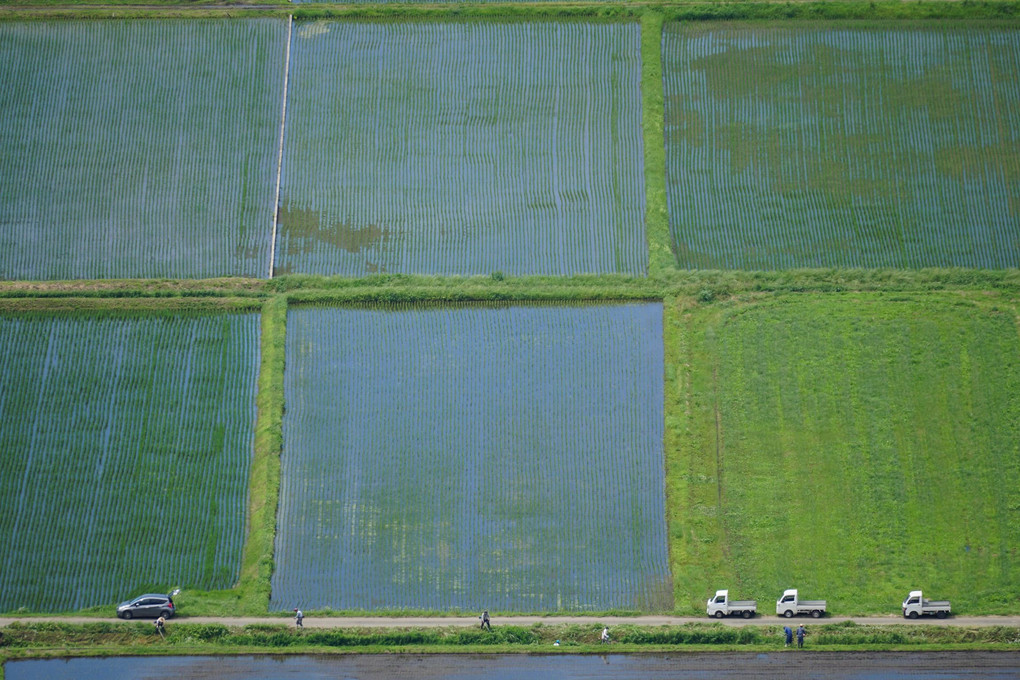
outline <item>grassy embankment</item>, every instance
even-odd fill
[[[85,656],[286,653],[516,653],[567,654],[607,652],[598,642],[602,625],[595,620],[591,624],[550,626],[538,624],[529,627],[497,626],[490,632],[460,627],[425,629],[297,629],[288,625],[232,627],[214,624],[203,625],[169,622],[166,628],[166,640],[160,638],[150,623],[117,624],[101,623],[81,625],[51,623],[15,624],[0,631],[0,662],[10,659]],[[1009,627],[968,628],[923,625],[879,626],[808,623],[808,651],[927,650],[1015,650],[1020,631]],[[668,627],[615,626],[612,630],[611,652],[741,651],[783,653],[782,625],[730,627],[721,624],[707,623]],[[558,639],[561,646],[551,646]]]
[[[672,300],[666,313],[667,505],[677,608],[700,608],[707,594],[728,586],[736,597],[757,597],[764,612],[785,587],[799,587],[804,598],[827,598],[830,610],[842,614],[894,612],[908,589],[923,588],[929,597],[951,599],[955,612],[975,614],[1013,613],[1020,590],[1017,549],[1020,539],[1020,459],[1016,448],[1020,437],[1020,346],[1015,295],[988,293],[806,295],[735,299],[703,306]]]

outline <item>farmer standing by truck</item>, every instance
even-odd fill
[[[803,624],[800,624],[796,632],[798,648],[803,648],[804,640],[806,633],[805,629]]]
[[[784,626],[785,642],[785,647],[790,647],[792,643],[793,639],[793,630],[788,626]]]

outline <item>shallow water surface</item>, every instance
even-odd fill
[[[930,680],[954,678],[1003,680],[1020,677],[1020,653],[962,652],[891,653],[852,652],[840,653],[785,652],[768,654],[552,655],[428,655],[406,654],[329,656],[135,657],[10,661],[5,666],[6,680],[61,680],[71,678],[209,680],[231,680],[240,678],[377,680],[403,678],[430,680],[466,680],[483,677],[487,680],[530,680],[536,678],[554,678],[558,680],[632,680],[764,678],[819,678],[843,680],[899,679]]]

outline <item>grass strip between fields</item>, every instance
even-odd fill
[[[282,421],[284,408],[283,377],[285,358],[287,303],[285,298],[277,297],[267,302],[263,308],[261,347],[261,369],[258,382],[257,413],[254,454],[249,491],[248,524],[248,536],[245,546],[239,583],[239,613],[260,613],[267,611],[270,593],[270,580],[273,570],[273,550],[280,479],[280,456],[282,449]]]
[[[661,47],[663,19],[661,13],[649,12],[642,16],[641,23],[642,76],[641,80],[646,204],[645,223],[649,253],[648,272],[651,277],[662,271],[675,269],[676,261],[672,251],[667,202],[667,187],[664,130],[665,117],[662,72]]]
[[[292,303],[358,304],[403,302],[530,301],[662,300],[669,297],[687,297],[703,302],[748,293],[823,293],[856,291],[913,292],[978,290],[1020,293],[1020,270],[934,269],[913,270],[893,269],[808,269],[764,272],[662,269],[653,276],[600,275],[505,277],[500,275],[463,277],[385,274],[357,278],[308,275],[285,275],[264,282],[248,279],[217,279],[182,281],[132,281],[110,280],[62,282],[0,282],[0,311],[96,309],[105,308],[149,310],[201,309],[238,311],[259,308],[267,298],[284,293]]]

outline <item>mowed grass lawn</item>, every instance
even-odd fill
[[[667,506],[677,607],[699,607],[716,588],[730,588],[732,596],[758,598],[760,612],[771,613],[782,588],[797,587],[805,598],[827,598],[832,614],[895,613],[907,590],[922,587],[928,597],[951,600],[955,612],[971,614],[1015,612],[1020,590],[1020,344],[1015,303],[988,296],[936,294],[894,297],[880,294],[808,295],[696,306],[668,305],[665,313],[667,429]]]

